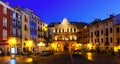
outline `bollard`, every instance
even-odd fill
[[[11,59],[16,59],[16,55],[12,53],[11,55]]]

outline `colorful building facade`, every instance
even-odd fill
[[[23,9],[22,11],[29,15],[29,19],[30,31],[30,41],[31,39],[33,43],[31,49],[33,51],[37,50],[36,49],[36,47],[38,43],[37,30],[37,24],[39,20],[39,18],[35,13],[34,15],[33,11],[27,8]]]

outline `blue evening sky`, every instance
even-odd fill
[[[79,22],[81,21],[89,23],[93,21],[96,18],[104,19],[109,17],[110,14],[115,14],[115,15],[120,13],[120,0],[2,0],[5,1],[10,2],[8,3],[12,6],[16,6],[17,5],[23,8],[29,8],[33,10],[39,17],[40,15],[41,20],[42,20],[47,23],[56,22],[61,22],[64,17],[67,17],[69,21],[75,21]]]

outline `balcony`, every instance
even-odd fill
[[[99,37],[99,34],[97,34],[96,37]]]
[[[105,42],[105,45],[109,45],[109,42]]]
[[[17,27],[17,23],[16,22],[12,22],[12,26],[15,27]]]

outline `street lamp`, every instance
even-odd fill
[[[8,40],[8,41],[11,47],[14,47],[15,46],[17,41],[16,42],[16,38],[13,37]]]
[[[11,59],[15,59],[15,56],[17,52],[16,43],[17,43],[16,38],[12,37],[8,40],[8,41],[10,45],[11,57]]]
[[[28,47],[29,52],[31,47],[32,46],[33,42],[32,40],[28,40],[27,42],[26,40],[26,47]]]
[[[90,51],[92,48],[92,44],[88,43],[87,46],[89,49]]]
[[[82,45],[80,42],[79,46],[81,47]]]

